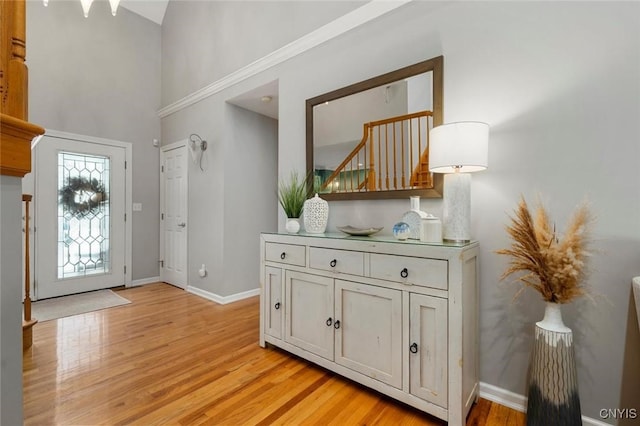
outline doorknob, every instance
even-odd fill
[[[180,223],[178,223],[177,226],[180,227],[184,228],[186,225],[186,223],[184,222]]]

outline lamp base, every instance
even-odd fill
[[[444,179],[443,202],[443,240],[457,243],[468,242],[471,240],[470,233],[470,189],[471,175],[468,173],[455,173],[451,174],[445,174]]]

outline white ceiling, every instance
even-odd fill
[[[277,80],[251,90],[227,101],[227,102],[248,110],[276,119],[278,119],[278,95],[279,91],[278,82]]]
[[[120,6],[148,19],[162,26],[162,23],[169,0],[121,0]]]

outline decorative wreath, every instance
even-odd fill
[[[69,177],[66,185],[59,191],[60,198],[60,202],[65,210],[75,216],[82,217],[93,213],[107,200],[107,195],[103,184],[96,179],[90,179],[82,177]]]

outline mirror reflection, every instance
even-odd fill
[[[328,199],[387,198],[400,198],[412,195],[441,197],[441,179],[428,171],[428,133],[433,126],[442,123],[442,57],[423,62],[311,99],[307,101],[307,163],[309,171],[313,170],[315,190]]]

